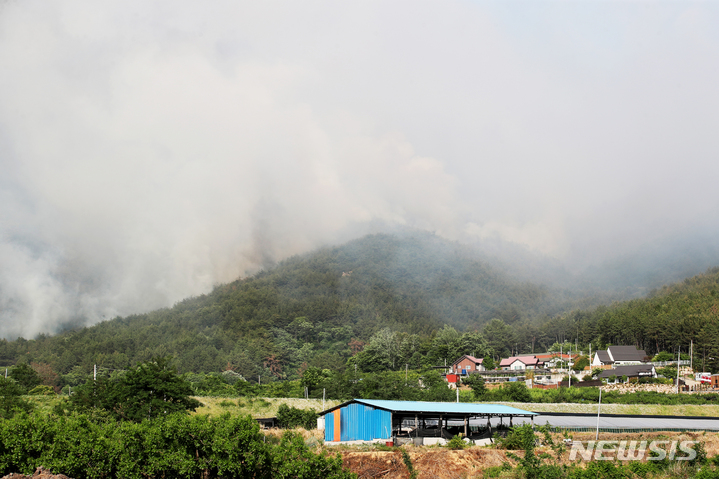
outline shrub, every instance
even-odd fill
[[[277,416],[279,427],[284,428],[291,428],[302,427],[306,429],[316,429],[317,412],[313,409],[305,410],[287,406],[286,404],[282,404],[278,409]]]
[[[529,390],[523,382],[510,382],[503,385],[501,389],[502,393],[509,401],[522,402],[531,402],[532,399]]]
[[[466,377],[462,379],[462,384],[469,386],[471,388],[474,398],[478,399],[483,397],[487,391],[484,378],[477,374],[471,374]]]
[[[30,395],[45,395],[47,396],[52,395],[56,395],[56,393],[53,387],[51,386],[43,385],[40,385],[36,386],[27,393]]]
[[[584,370],[585,367],[590,366],[590,362],[588,358],[586,356],[582,356],[573,364],[572,369],[575,371],[580,371]]]
[[[94,478],[121,477],[125,479],[223,477],[264,479],[298,477],[309,479],[331,478],[336,479],[357,478],[354,474],[343,469],[340,457],[313,453],[305,444],[301,436],[287,432],[278,441],[260,434],[258,424],[250,417],[232,417],[228,414],[218,418],[174,414],[139,423],[109,419],[105,422],[94,422],[84,415],[73,415],[59,418],[36,414],[20,414],[9,420],[0,421],[0,476],[15,472],[30,474],[40,466],[75,477]]]
[[[460,436],[456,435],[455,435],[448,441],[447,446],[449,449],[456,450],[461,450],[467,447],[468,447],[468,445]]]

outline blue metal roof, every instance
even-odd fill
[[[387,410],[393,412],[431,413],[452,414],[470,415],[513,416],[532,416],[537,415],[537,413],[503,405],[480,403],[427,402],[414,401],[377,400],[361,399],[354,399],[322,412],[323,414],[352,403],[361,403],[375,408]]]

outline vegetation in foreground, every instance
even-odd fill
[[[142,478],[175,477],[179,478],[248,477],[346,478],[355,477],[339,455],[330,455],[322,448],[313,451],[298,433],[288,431],[280,436],[262,434],[257,423],[248,416],[225,414],[213,417],[188,413],[197,407],[197,401],[191,401],[189,383],[171,369],[163,359],[141,365],[119,378],[88,382],[50,412],[33,410],[32,404],[17,394],[22,389],[15,380],[2,378],[4,419],[0,423],[0,474],[15,472],[29,473],[39,466],[80,479],[113,477]],[[612,478],[715,477],[716,469],[700,449],[697,460],[677,466],[666,461],[620,463],[595,461],[580,465],[559,461],[566,449],[563,442],[555,441],[545,428],[542,440],[551,452],[537,452],[538,438],[529,425],[513,428],[507,438],[497,438],[499,446],[508,449],[506,457],[516,462],[477,471],[478,477],[582,479],[592,477]],[[283,427],[314,428],[316,412],[282,404],[277,409],[278,420]],[[400,459],[410,477],[420,477],[425,467],[413,463],[406,450]],[[458,436],[447,445],[449,450],[462,450],[468,447]],[[502,394],[517,394],[522,384],[510,384]],[[250,401],[256,398],[242,397],[238,401]],[[256,399],[270,405],[269,400]],[[310,444],[319,445],[315,438]]]
[[[279,438],[262,434],[256,421],[247,416],[210,418],[206,416],[188,416],[176,413],[139,422],[121,421],[110,418],[98,419],[82,414],[73,413],[67,416],[59,416],[21,413],[0,422],[0,475],[16,472],[30,474],[39,466],[77,479],[90,478],[114,478],[141,479],[167,477],[182,478],[352,478],[357,476],[343,469],[340,457],[312,451],[299,434],[288,431]]]
[[[0,421],[0,475],[16,472],[28,474],[40,466],[76,478],[219,478],[351,478],[356,476],[343,469],[341,458],[311,451],[301,436],[289,431],[278,438],[261,434],[258,423],[249,416],[233,416],[228,413],[218,417],[188,414],[201,404],[190,396],[192,390],[188,382],[169,367],[165,360],[160,359],[139,365],[116,379],[101,378],[79,387],[73,395],[57,404],[50,413],[34,410],[33,404],[19,395],[23,388],[13,379],[0,378],[0,411],[3,417]],[[284,406],[279,407],[278,418],[284,427],[313,427],[317,413]]]

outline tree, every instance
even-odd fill
[[[198,401],[189,397],[193,393],[190,383],[178,376],[175,370],[169,367],[167,359],[161,358],[140,365],[130,370],[118,380],[112,380],[100,377],[95,381],[90,381],[78,388],[70,398],[69,408],[85,411],[99,408],[109,412],[116,419],[140,422],[145,419],[150,419],[171,413],[193,411],[202,404]]]
[[[468,354],[477,357],[482,357],[489,354],[489,345],[483,334],[477,331],[467,332],[462,335],[460,339],[461,349],[461,354]]]
[[[584,370],[584,368],[590,365],[589,360],[586,356],[581,356],[581,357],[577,359],[575,363],[571,366],[574,371],[580,371]]]
[[[483,360],[483,364],[486,370],[491,370],[495,369],[496,365],[494,359],[490,356],[485,356]]]
[[[450,364],[464,354],[467,354],[463,351],[461,338],[456,329],[445,324],[444,327],[438,331],[431,345],[430,355],[433,363],[443,363],[445,359],[449,365]]]
[[[502,321],[501,319],[492,319],[484,328],[482,332],[485,338],[487,339],[494,356],[501,357],[506,357],[510,355],[515,341],[515,335],[513,329]]]
[[[509,382],[502,385],[501,390],[502,394],[510,401],[519,402],[531,402],[532,398],[529,390],[523,382]]]
[[[9,376],[26,392],[43,382],[40,376],[32,367],[25,363],[20,363],[10,371]]]
[[[0,418],[7,419],[13,417],[16,412],[21,411],[29,412],[33,409],[33,405],[22,398],[23,392],[24,394],[23,388],[12,379],[8,379],[0,376]]]
[[[471,374],[466,377],[462,379],[462,383],[468,386],[472,389],[473,395],[475,399],[479,399],[484,396],[487,390],[485,383],[484,378],[478,374]]]
[[[120,418],[139,422],[146,418],[149,419],[175,412],[181,412],[185,413],[189,410],[194,411],[201,406],[200,402],[189,397],[193,392],[190,384],[178,375],[175,369],[170,367],[166,358],[161,358],[142,364],[128,371],[114,390],[114,405],[113,412]]]
[[[310,391],[318,385],[325,379],[329,376],[329,370],[323,370],[319,368],[310,366],[306,369],[302,375],[301,381],[301,385],[308,388]]]
[[[677,356],[673,354],[665,351],[661,351],[654,356],[652,360],[657,362],[666,361],[675,361]]]

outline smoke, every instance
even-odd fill
[[[41,2],[31,0],[0,5],[0,302],[0,335],[10,337],[55,331],[65,323],[83,324],[164,306],[271,265],[284,257],[390,225],[430,230],[451,239],[511,241],[582,268],[693,226],[716,232],[717,119],[718,47],[716,6],[702,3],[648,8],[639,4],[516,6],[538,9],[530,19],[502,2],[433,4],[373,3],[346,5],[321,2],[258,4],[251,2]]]

